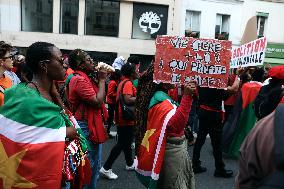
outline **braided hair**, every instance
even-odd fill
[[[36,42],[34,43],[28,47],[26,55],[26,63],[33,73],[37,72],[38,66],[40,61],[47,60],[49,60],[52,56],[52,47],[55,47],[55,45],[50,43],[44,42]]]
[[[136,125],[135,132],[136,144],[137,148],[135,153],[137,154],[139,149],[138,148],[140,145],[142,141],[147,128],[148,108],[151,99],[154,94],[158,89],[159,85],[153,82],[153,78],[154,68],[153,63],[144,74],[139,78],[137,91],[136,104],[136,109],[135,113],[136,117]]]
[[[6,54],[8,52],[12,49],[12,46],[9,44],[3,41],[0,41],[0,58],[3,58]]]

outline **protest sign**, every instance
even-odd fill
[[[156,51],[154,69],[154,82],[175,83],[179,83],[183,84],[190,81],[196,81],[199,86],[215,88],[226,88],[227,86],[228,73],[231,55],[231,49],[232,43],[229,41],[222,41],[211,39],[198,39],[185,37],[171,36],[158,36],[156,40]]]
[[[250,42],[232,50],[232,57],[230,65],[230,68],[246,67],[250,66],[254,66],[263,65],[265,56],[265,52],[267,43],[267,41],[266,37],[263,37],[256,40]]]

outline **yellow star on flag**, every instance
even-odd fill
[[[27,180],[23,177],[17,173],[17,170],[21,161],[25,154],[27,150],[24,150],[17,153],[9,157],[9,159],[7,155],[1,140],[0,141],[0,178],[2,179],[3,183],[3,189],[11,189],[12,187],[23,188],[33,188],[37,186],[37,185]]]
[[[149,153],[149,138],[153,135],[156,130],[157,129],[149,129],[151,130],[147,130],[142,141],[141,145],[145,147]]]

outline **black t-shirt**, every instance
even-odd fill
[[[199,99],[199,103],[200,105],[204,105],[208,106],[213,109],[218,110],[222,110],[222,103],[225,91],[224,89],[219,89],[203,87],[198,87]]]

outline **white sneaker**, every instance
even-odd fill
[[[127,166],[124,168],[128,171],[132,171],[135,170],[135,164],[134,163],[130,166],[125,165]]]
[[[103,176],[108,179],[114,180],[118,178],[118,177],[114,172],[113,174],[112,169],[106,170],[105,170],[103,166],[100,170],[100,172],[102,175]]]

